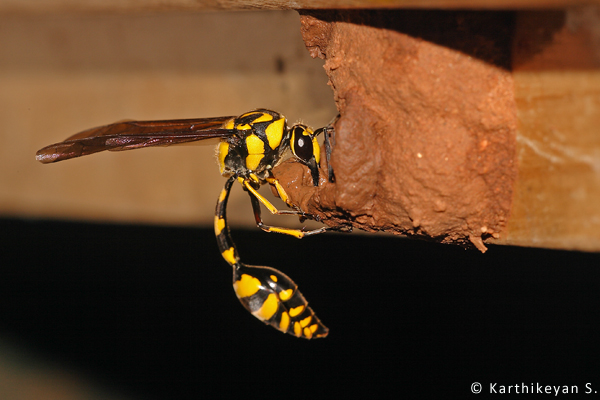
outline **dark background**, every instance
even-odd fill
[[[494,246],[485,254],[452,246],[378,235],[326,234],[301,240],[252,230],[232,230],[243,262],[276,267],[293,278],[331,334],[326,339],[307,341],[283,334],[259,322],[241,307],[232,289],[230,267],[220,258],[212,230],[204,229],[92,224],[6,219],[0,220],[0,338],[134,397],[149,399],[175,399],[215,397],[315,398],[347,396],[409,398],[474,397],[469,386],[476,381],[484,384],[484,393],[493,381],[501,385],[540,383],[554,385],[578,385],[581,393],[588,381],[600,388],[598,329],[600,274],[600,254]]]

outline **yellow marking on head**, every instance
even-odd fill
[[[270,148],[273,149],[277,148],[280,144],[282,140],[284,134],[285,124],[285,119],[283,117],[279,119],[268,125],[265,131],[268,141]]]
[[[259,279],[247,274],[242,274],[241,279],[237,281],[233,284],[236,295],[240,298],[248,297],[258,292],[262,286]]]
[[[246,158],[246,165],[247,169],[251,170],[255,170],[259,166],[260,162],[264,156],[263,154],[257,154],[255,155],[248,155]]]
[[[222,255],[225,260],[231,265],[235,264],[238,260],[237,260],[235,255],[235,251],[234,247],[230,247],[230,248],[222,252]]]
[[[303,331],[305,337],[309,339],[312,337],[312,333],[309,328],[304,328]]]
[[[274,282],[277,282],[278,280],[277,276],[273,275],[270,275],[270,279]]]
[[[283,312],[281,316],[281,318],[279,326],[282,331],[286,332],[289,326],[290,320],[289,314],[287,312]]]
[[[224,124],[224,129],[234,129],[234,126],[235,118],[233,118],[229,120]]]
[[[225,141],[221,141],[218,146],[217,149],[217,156],[219,167],[221,174],[223,173],[225,166],[225,157],[227,156],[229,149],[229,143]]]
[[[292,154],[296,155],[295,142],[295,137],[293,134],[290,141],[290,148],[292,152]]]
[[[298,337],[300,337],[302,332],[302,329],[299,323],[297,322],[295,322],[293,327],[294,329],[294,334]]]
[[[293,308],[289,310],[289,313],[291,317],[295,317],[302,313],[304,311],[305,307],[304,305],[300,305],[300,306]]]
[[[251,134],[245,139],[248,151],[248,154],[255,155],[260,154],[264,154],[265,150],[264,143],[259,137],[253,134]]]
[[[220,235],[221,231],[224,229],[225,225],[225,220],[222,218],[217,217],[219,216],[215,216],[214,225],[215,234],[216,236]]]
[[[290,235],[300,239],[304,237],[305,236],[305,232],[301,231],[302,230],[283,228],[276,227],[272,227],[268,230],[271,232],[275,232]]]
[[[278,308],[278,302],[276,294],[271,293],[264,302],[260,309],[253,313],[256,317],[262,320],[269,320],[276,312]]]
[[[291,297],[293,294],[293,289],[288,289],[284,291],[280,291],[279,296],[282,301],[286,301],[291,298]]]
[[[304,319],[300,321],[300,325],[304,328],[308,326],[308,325],[311,321],[312,320],[312,316],[310,315]]]
[[[314,334],[317,330],[318,328],[318,324],[314,324],[309,327],[310,331]]]
[[[319,164],[320,160],[320,153],[321,153],[319,144],[316,137],[315,136],[312,140],[313,148],[313,153],[315,157],[317,164]]]

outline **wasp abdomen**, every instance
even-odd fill
[[[265,323],[283,332],[307,339],[323,337],[327,336],[328,330],[317,317],[302,294],[298,290],[297,286],[288,276],[273,268],[267,267],[251,266],[240,263],[234,266],[234,281],[233,285],[237,296],[246,309],[256,317]]]

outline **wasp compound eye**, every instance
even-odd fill
[[[306,164],[313,158],[313,146],[312,139],[306,128],[302,126],[296,126],[293,131],[293,139],[292,150],[295,156],[297,157]]]

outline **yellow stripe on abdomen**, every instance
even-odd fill
[[[284,331],[285,332],[287,331],[289,327],[290,319],[289,315],[287,312],[283,312],[281,316],[280,322],[279,325],[280,330]]]
[[[252,296],[260,290],[262,286],[260,280],[247,274],[241,274],[240,280],[236,281],[233,285],[236,293],[239,298],[242,298]]]
[[[279,303],[276,294],[271,293],[264,302],[260,309],[253,313],[256,317],[262,320],[269,320],[276,312],[278,308]]]

